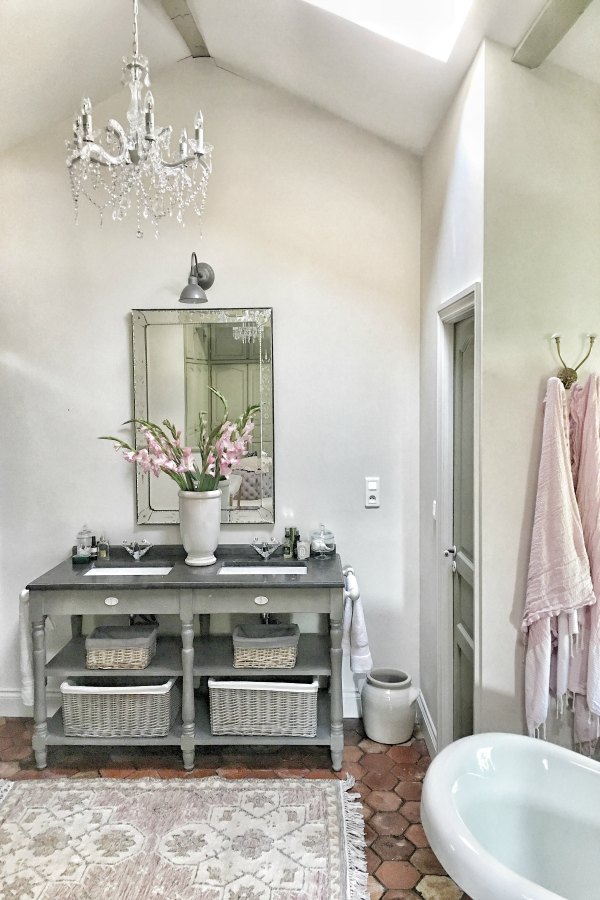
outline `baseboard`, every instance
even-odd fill
[[[422,693],[420,691],[417,700],[417,717],[422,729],[424,737],[429,753],[432,758],[437,754],[437,731]]]
[[[33,718],[33,707],[24,705],[22,701],[20,691],[16,690],[0,690],[0,716],[7,718],[21,717],[29,718]],[[48,690],[47,693],[47,705],[48,715],[53,715],[61,704],[61,696],[59,691]]]
[[[362,718],[362,713],[360,703],[360,695],[358,691],[348,690],[343,690],[343,718]]]

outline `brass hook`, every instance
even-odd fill
[[[589,357],[592,351],[597,335],[595,334],[588,334],[589,344],[589,349],[585,355],[575,367],[571,368],[565,362],[560,351],[560,345],[561,335],[556,333],[551,336],[555,341],[558,355],[563,367],[556,375],[562,382],[566,390],[571,388],[577,381],[577,371]]]

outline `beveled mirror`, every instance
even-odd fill
[[[132,311],[134,408],[134,418],[160,423],[167,418],[178,427],[187,446],[198,447],[198,413],[206,412],[209,428],[213,419],[220,420],[222,409],[209,388],[215,388],[226,397],[231,419],[236,418],[252,403],[259,404],[250,452],[231,475],[223,491],[222,524],[274,523],[274,442],[272,352],[272,310],[267,308],[227,308],[198,310],[154,309]],[[137,466],[137,522],[143,524],[171,524],[179,522],[177,485],[168,477],[152,477]]]

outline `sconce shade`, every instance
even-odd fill
[[[180,294],[179,302],[186,303],[206,303],[208,299],[205,291],[211,287],[215,279],[214,271],[210,265],[206,263],[198,263],[196,254],[192,252],[191,263],[191,267],[187,285]]]

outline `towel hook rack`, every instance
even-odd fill
[[[566,390],[569,389],[577,382],[577,371],[589,357],[592,351],[597,335],[591,333],[587,335],[589,342],[589,348],[587,352],[575,367],[568,367],[561,354],[560,347],[561,334],[556,333],[551,336],[555,340],[558,355],[563,367],[556,375],[562,382]]]

